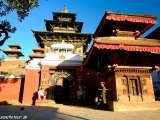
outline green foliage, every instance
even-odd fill
[[[18,16],[18,19],[21,23],[25,18],[26,17],[30,14],[30,10],[39,6],[39,4],[38,0],[0,0],[0,17],[1,17],[5,16],[11,12],[16,12]],[[6,20],[2,21],[0,21],[0,38],[2,37],[2,33],[6,34],[5,35],[5,37],[1,40],[0,41],[0,45],[1,47],[8,38],[9,38],[8,33],[9,32],[13,33],[17,30],[16,29],[15,27],[11,27],[10,22]]]
[[[38,0],[5,0],[5,4],[4,1],[2,4],[4,5],[2,6],[4,10],[2,14],[3,15],[5,15],[11,11],[13,11],[13,10],[17,13],[18,17],[18,20],[21,21],[26,17],[29,15],[31,9],[32,9],[39,6],[39,4]]]

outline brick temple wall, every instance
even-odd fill
[[[122,62],[117,50],[113,50],[112,52],[113,54],[113,58],[114,64],[116,64],[120,65]]]
[[[16,100],[20,102],[22,102],[23,88],[22,89],[24,82],[24,78],[17,78],[13,76],[11,76],[8,78],[9,77],[0,76],[0,101],[3,101]]]
[[[98,81],[97,72],[91,69],[86,69],[88,68],[84,69],[83,70],[83,82],[86,88],[86,95],[87,103],[90,104],[95,104],[95,99],[98,94],[98,88],[99,86]]]
[[[23,75],[21,74],[25,75],[25,67],[27,64],[27,60],[5,60],[1,62],[0,69],[0,75]]]
[[[35,101],[38,97],[39,79],[40,81],[40,70],[34,70],[30,69],[32,70],[28,69],[30,70],[26,70],[26,75],[24,85],[23,97],[22,104],[34,105],[35,103]]]
[[[13,60],[5,59],[5,60],[1,62],[0,69],[0,94],[1,98],[0,96],[0,101],[6,101],[15,100],[21,102],[22,102],[23,92],[24,81],[25,73],[26,69],[25,71],[25,65],[27,64],[27,60],[19,60],[21,59]]]
[[[25,67],[23,66],[27,65],[27,60],[10,60],[8,59],[3,61],[2,60],[0,68],[5,67]]]

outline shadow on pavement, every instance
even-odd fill
[[[36,120],[58,120],[56,119],[61,120],[89,120],[87,119],[82,117],[76,116],[75,116],[73,112],[73,115],[66,114],[59,112],[57,107],[40,106],[32,106],[16,105],[1,105],[0,108],[0,119],[19,119]]]

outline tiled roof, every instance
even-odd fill
[[[34,48],[31,50],[36,51],[44,51],[44,49],[42,48]]]
[[[135,39],[131,37],[132,38],[128,37],[99,37],[95,39],[96,44],[97,43],[110,44],[118,45],[117,44],[121,45],[125,45],[140,46],[151,46],[160,47],[160,40],[151,39],[139,38],[135,40]]]
[[[21,49],[20,45],[18,44],[8,44],[9,47],[18,47],[16,48]]]
[[[4,50],[2,51],[6,54],[7,53],[16,53],[20,56],[24,56],[21,52],[20,50],[16,49],[7,49],[9,50]]]
[[[44,58],[45,56],[45,54],[32,54],[28,55],[30,58]]]
[[[127,14],[119,13],[115,13],[110,11],[106,11],[106,14],[109,15],[113,15],[126,16],[130,16],[139,17],[148,18],[157,19],[157,17],[155,15],[151,14]]]

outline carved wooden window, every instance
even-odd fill
[[[138,76],[124,76],[126,77],[126,81],[125,79],[123,80],[122,78],[122,84],[126,86],[128,94],[130,95],[137,96],[142,94],[142,89],[143,85],[141,83],[142,81],[140,77]]]
[[[130,94],[135,95],[139,95],[138,90],[138,79],[130,79],[129,82],[130,90]]]

